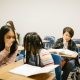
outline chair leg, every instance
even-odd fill
[[[71,76],[71,78],[72,80],[76,80],[76,72],[74,72]]]

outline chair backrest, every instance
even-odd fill
[[[80,46],[77,45],[80,45],[80,39],[73,39],[73,40],[76,44],[77,48],[77,52],[80,53]]]
[[[49,41],[48,44],[49,47],[48,48],[54,47],[53,46],[55,42],[55,37],[53,36],[47,36],[43,38],[45,39],[43,40],[48,40]]]
[[[80,44],[80,39],[73,39],[73,40],[76,44]]]

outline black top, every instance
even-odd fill
[[[64,46],[63,42],[63,38],[59,38],[55,43],[53,47],[53,48],[58,49],[65,47]],[[68,49],[73,51],[77,51],[77,48],[75,42],[72,40],[71,39],[68,43]]]

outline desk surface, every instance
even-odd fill
[[[0,79],[7,80],[52,80],[54,78],[54,74],[50,73],[40,74],[29,77],[27,77],[20,75],[10,73],[9,70],[13,69],[14,68],[23,64],[23,61],[21,59],[20,61],[12,63],[8,65],[0,67]]]
[[[76,44],[77,47],[80,48],[80,44]]]

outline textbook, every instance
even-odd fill
[[[47,73],[53,71],[54,71],[55,68],[59,66],[60,65],[52,65],[54,64],[48,65],[44,67],[33,66],[28,64],[23,64],[25,65],[22,65],[13,69],[8,72],[12,73],[17,74],[25,76],[30,76],[43,73]]]
[[[79,54],[75,51],[73,51],[66,49],[49,49],[50,50],[47,50],[53,54],[55,52],[60,55],[73,56],[75,57]]]

